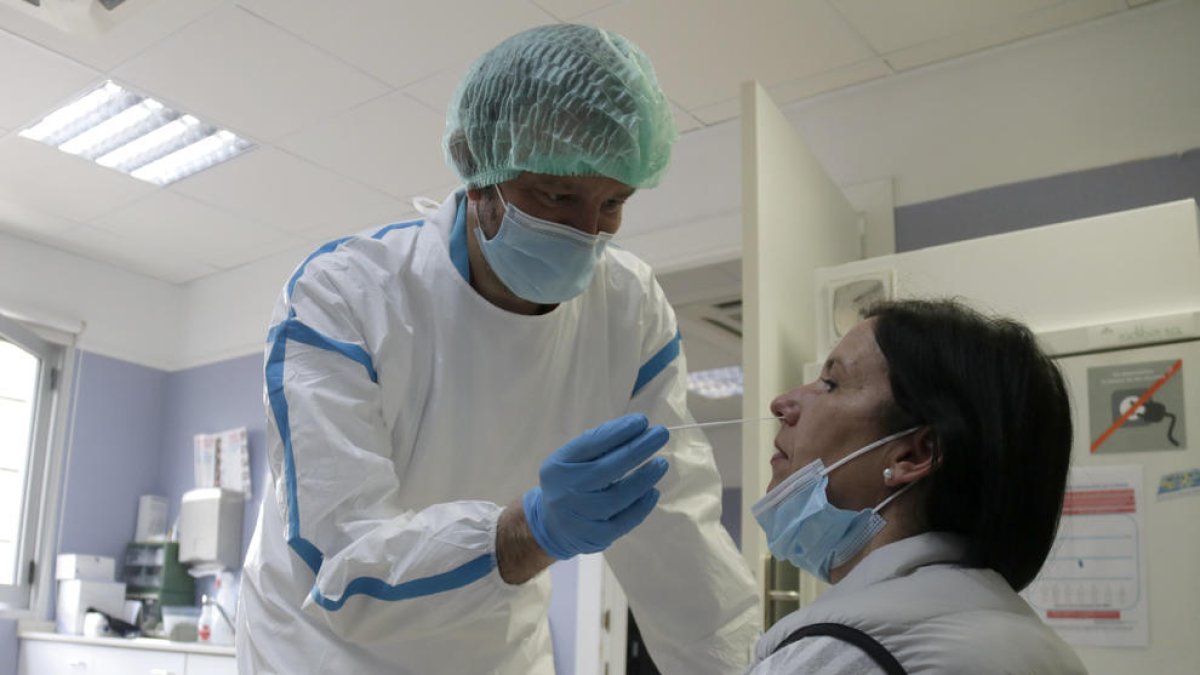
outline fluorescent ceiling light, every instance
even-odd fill
[[[21,136],[53,146],[63,151],[120,171],[136,178],[162,186],[231,158],[253,147],[253,143],[230,132],[202,122],[193,116],[176,111],[153,99],[128,91],[110,80],[20,132]]]
[[[743,392],[743,372],[740,366],[726,367],[688,373],[688,390],[708,399],[720,399],[741,396]]]

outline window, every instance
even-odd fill
[[[44,508],[54,415],[56,407],[58,382],[64,356],[64,348],[41,338],[23,325],[0,315],[0,608],[15,609],[29,608],[35,576],[34,562],[37,558]]]

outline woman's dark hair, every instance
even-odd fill
[[[1061,511],[1072,446],[1072,423],[1068,398],[1060,372],[1039,347],[1030,329],[1013,320],[987,317],[953,300],[906,300],[880,303],[864,313],[875,320],[874,337],[886,360],[895,405],[884,421],[889,430],[927,424],[935,434],[938,466],[929,479],[924,514],[933,530],[961,533],[968,540],[966,566],[991,568],[1003,576],[1014,590],[1021,590],[1035,578],[1052,546]]]

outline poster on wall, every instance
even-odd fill
[[[194,436],[194,475],[197,488],[219,487],[242,492],[249,498],[252,489],[250,473],[247,431],[245,427],[242,427],[214,434],[198,434]]]
[[[1148,609],[1142,467],[1138,465],[1123,466],[1079,467],[1071,469],[1059,532],[1050,555],[1037,578],[1022,594],[1044,621],[1075,646],[1146,647],[1149,642]]]

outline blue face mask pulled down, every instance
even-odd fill
[[[826,469],[819,458],[788,477],[752,506],[752,513],[766,534],[769,549],[775,558],[787,561],[829,583],[831,570],[845,563],[859,553],[887,524],[878,512],[914,485],[910,483],[887,498],[874,508],[852,511],[839,508],[829,503],[827,498],[828,474],[848,462],[891,441],[912,433],[915,427],[883,438],[848,455]]]
[[[537,218],[504,201],[505,211],[498,233],[490,241],[484,237],[481,228],[476,227],[476,235],[485,259],[502,283],[515,294],[525,300],[540,304],[558,304],[578,296],[590,284],[595,266],[612,237],[610,233],[587,234],[569,226]]]

